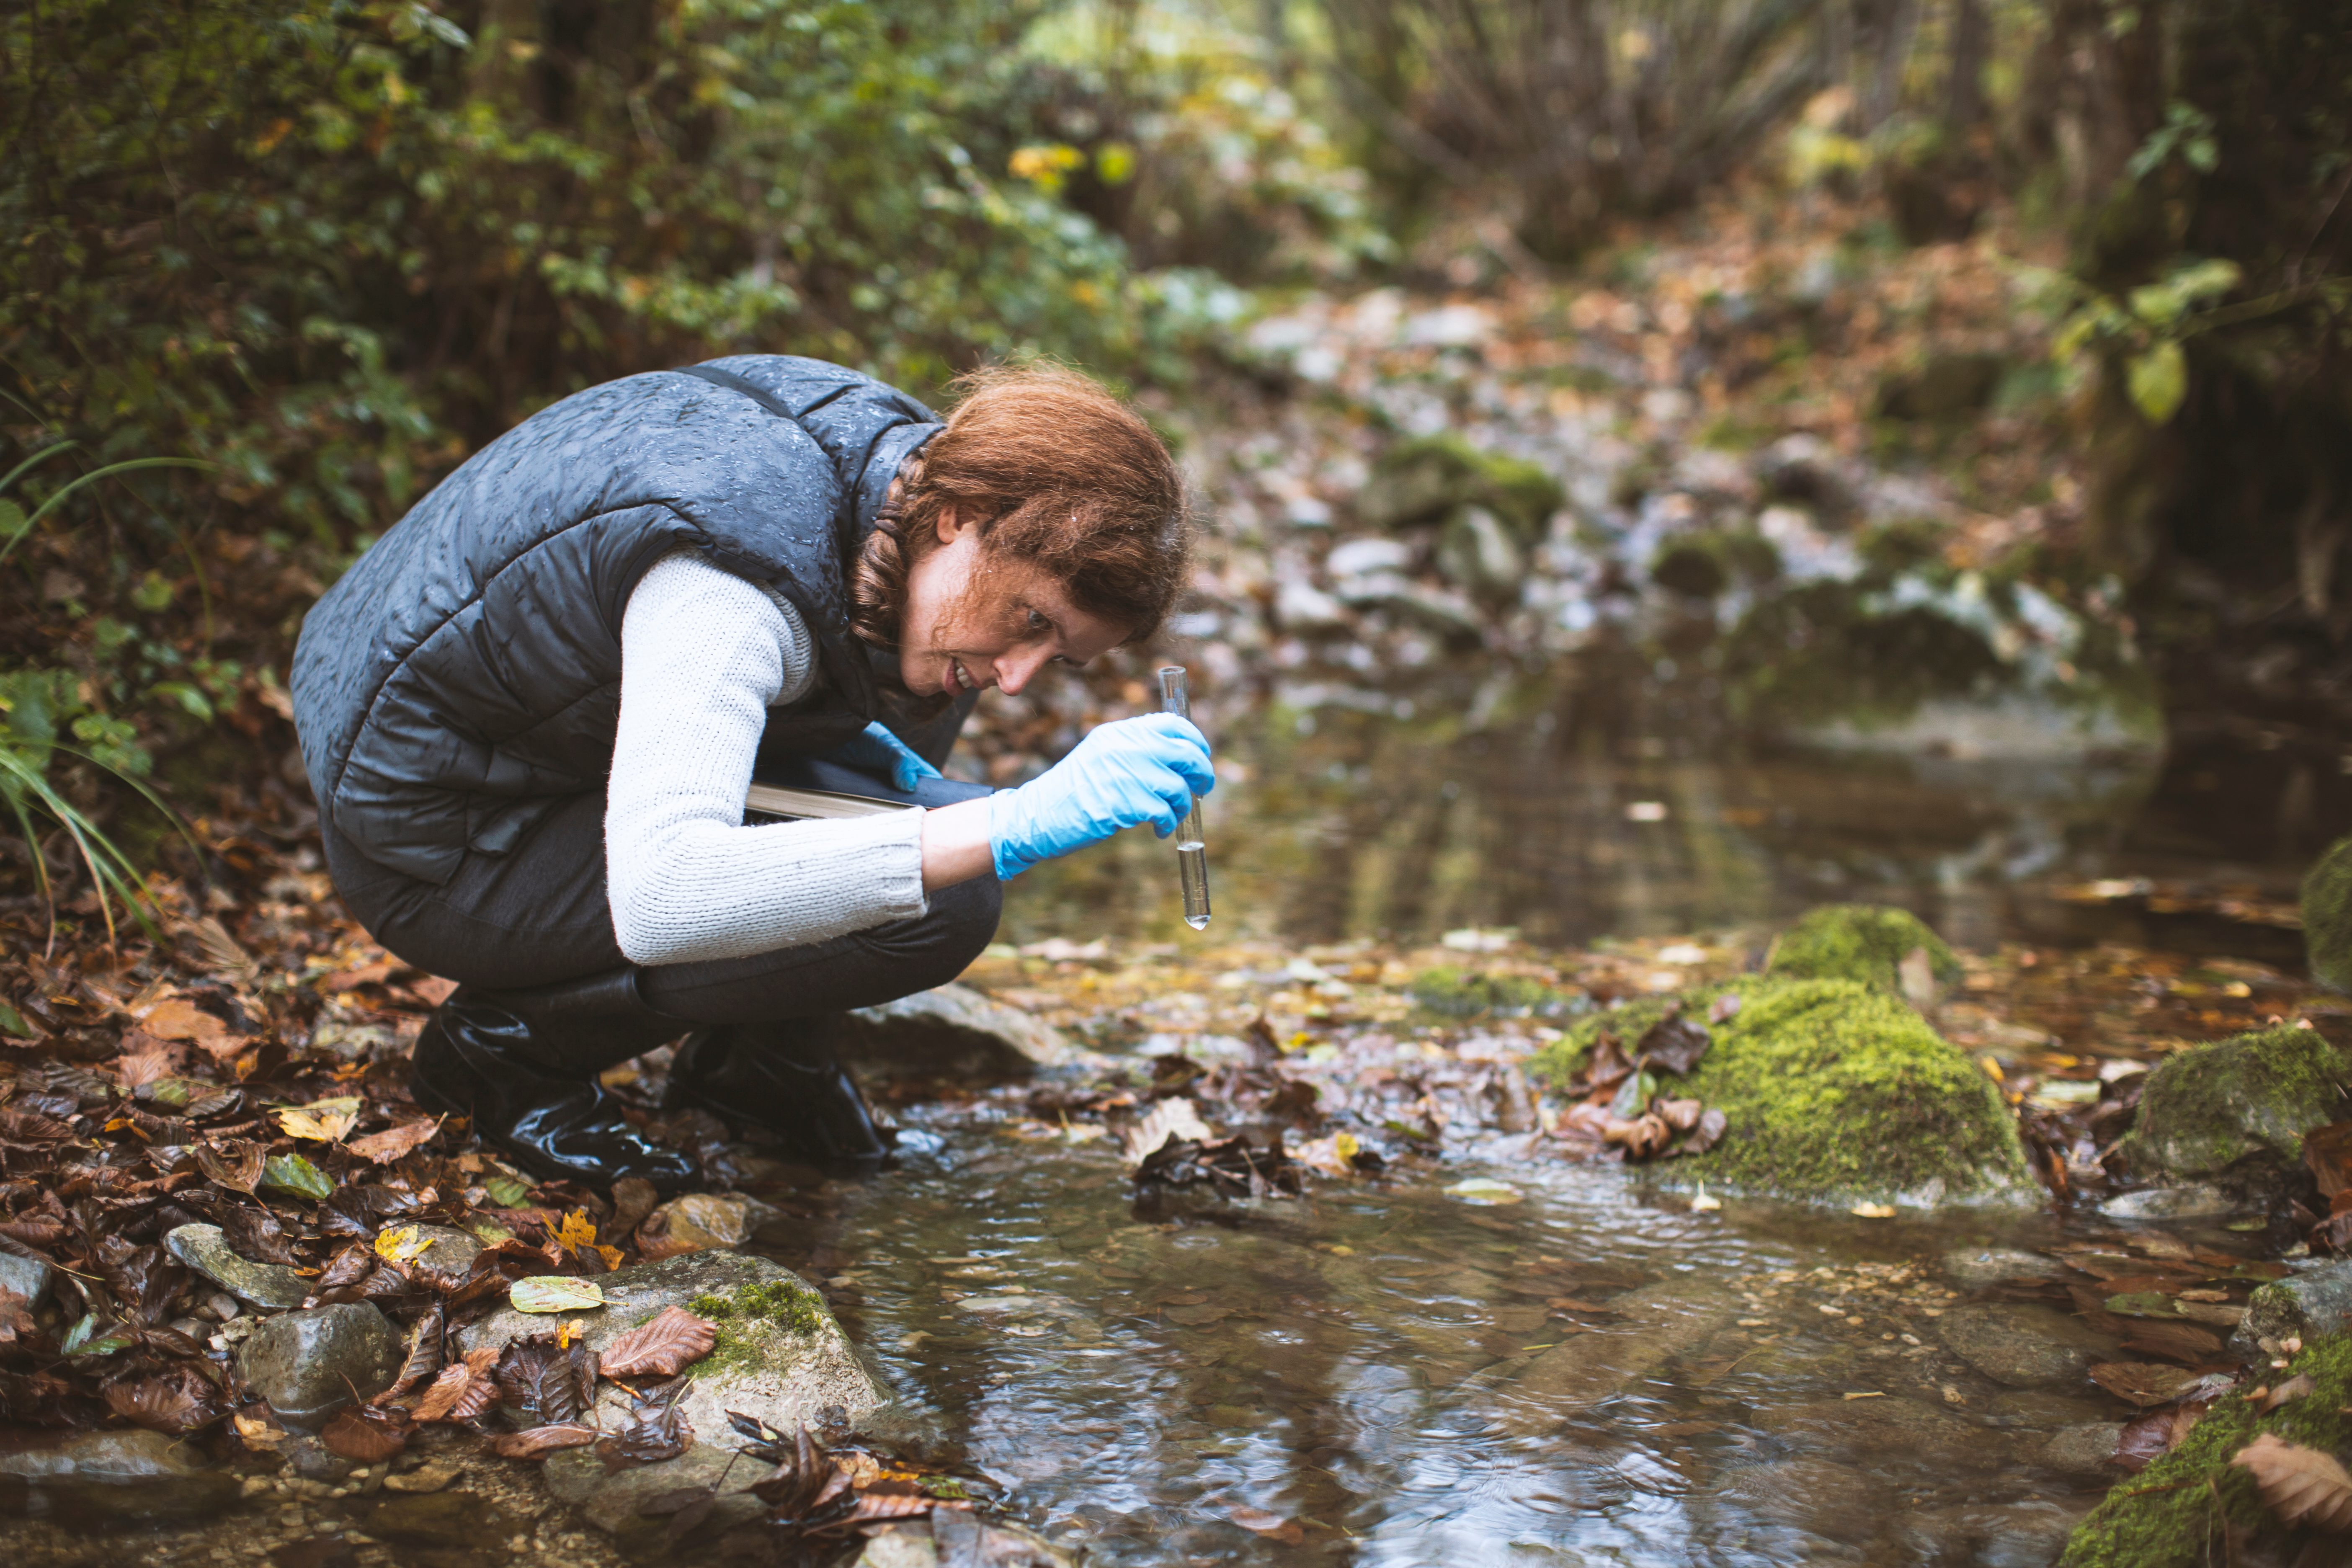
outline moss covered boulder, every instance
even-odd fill
[[[2141,1097],[2137,1123],[2116,1147],[2116,1154],[2131,1178],[2148,1183],[2187,1182],[2228,1174],[2242,1182],[2289,1179],[2299,1171],[2304,1133],[2338,1119],[2350,1068],[2343,1055],[2315,1030],[2281,1027],[2242,1035],[2170,1056],[2150,1076]]]
[[[2338,992],[2352,991],[2352,837],[2334,843],[2306,874],[2301,888],[2301,913],[2311,974],[2322,984]]]
[[[1905,992],[1901,966],[1913,952],[1923,952],[1932,978],[1941,985],[1958,980],[1962,968],[1951,949],[1916,916],[1897,908],[1867,905],[1829,905],[1810,910],[1775,942],[1767,960],[1767,973],[1785,979],[1845,979],[1897,995]]]
[[[1566,503],[1559,483],[1536,463],[1478,448],[1456,435],[1446,433],[1401,441],[1380,459],[1373,481],[1360,496],[1357,509],[1369,525],[1388,530],[1444,521],[1465,506],[1488,510],[1523,543],[1540,538],[1548,519]]]
[[[1925,1205],[1958,1201],[2039,1201],[2011,1113],[1982,1070],[1897,997],[1853,980],[1767,977],[1698,989],[1678,999],[1687,1015],[1704,1018],[1727,994],[1738,996],[1738,1010],[1711,1026],[1712,1044],[1689,1077],[1662,1080],[1669,1091],[1695,1095],[1728,1118],[1723,1141],[1706,1154],[1662,1161],[1645,1168],[1659,1179],[1683,1185],[1704,1178],[1711,1188],[1823,1202],[1897,1202]],[[1537,1061],[1538,1071],[1562,1082],[1581,1065],[1604,1030],[1628,1048],[1674,1005],[1664,998],[1636,1002],[1581,1021]]]
[[[2300,1543],[2263,1504],[2251,1472],[2230,1462],[2262,1433],[2335,1456],[2352,1436],[2352,1338],[2341,1335],[2310,1345],[2294,1357],[2292,1367],[2269,1375],[2274,1387],[2303,1373],[2315,1379],[2312,1391],[2265,1415],[2252,1400],[2227,1397],[2216,1401],[2177,1448],[2116,1489],[2074,1532],[2059,1560],[2059,1568],[2190,1568],[2224,1561],[2221,1543],[2227,1542],[2228,1561],[2243,1563],[2297,1561],[2293,1548]]]

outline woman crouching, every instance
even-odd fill
[[[1161,714],[1100,726],[1040,778],[1009,792],[947,783],[937,773],[981,691],[1021,692],[1048,663],[1081,664],[1156,629],[1182,585],[1188,541],[1181,480],[1163,445],[1135,413],[1082,375],[1046,368],[976,374],[944,425],[913,398],[853,371],[798,357],[743,356],[608,383],[555,404],[483,448],[427,495],[325,595],[305,623],[292,668],[295,710],[331,874],[354,917],[403,961],[460,984],[420,1034],[413,1061],[418,1099],[457,1114],[539,1174],[605,1184],[633,1174],[673,1191],[694,1178],[689,1160],[634,1132],[596,1075],[681,1034],[672,1092],[817,1159],[871,1162],[887,1147],[830,1045],[841,1015],[950,980],[993,936],[1003,878],[1137,824],[1168,834],[1213,780],[1207,743],[1188,721]],[[911,807],[853,819],[745,823],[752,775],[813,759],[881,770]]]

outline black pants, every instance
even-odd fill
[[[410,964],[460,984],[501,989],[549,984],[629,967],[613,931],[606,889],[602,795],[584,795],[569,800],[504,856],[470,854],[449,883],[437,887],[373,863],[339,835],[323,812],[320,825],[329,870],[348,909],[378,942]],[[692,1025],[719,1025],[811,1017],[877,1004],[946,983],[968,967],[994,935],[1001,907],[1001,883],[983,877],[931,893],[928,915],[748,957],[647,966],[641,971],[640,995],[656,1009]]]

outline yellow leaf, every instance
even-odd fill
[[[1874,1218],[1894,1218],[1897,1210],[1892,1205],[1867,1203],[1858,1203],[1851,1207],[1850,1212],[1859,1217]]]
[[[563,1217],[556,1237],[559,1246],[566,1249],[593,1245],[596,1240],[597,1229],[583,1209],[573,1211]]]
[[[574,1278],[542,1276],[520,1279],[510,1288],[509,1302],[518,1311],[551,1314],[603,1307],[604,1300],[600,1286],[592,1281]]]
[[[1359,1141],[1350,1133],[1340,1131],[1333,1136],[1333,1152],[1339,1160],[1344,1163],[1352,1161],[1361,1148]]]
[[[608,1269],[616,1269],[621,1266],[622,1255],[619,1249],[614,1247],[599,1245],[593,1248],[605,1263]]]
[[[579,1320],[566,1320],[559,1325],[557,1338],[559,1349],[568,1350],[578,1335],[582,1326]]]
[[[361,1105],[359,1097],[340,1097],[318,1100],[308,1106],[279,1108],[276,1113],[284,1133],[294,1138],[331,1142],[340,1142],[356,1123]]]
[[[374,1249],[378,1256],[388,1261],[404,1262],[414,1258],[428,1248],[430,1242],[421,1235],[417,1226],[412,1225],[396,1228],[389,1228],[379,1234],[374,1244]]]

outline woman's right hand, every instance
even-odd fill
[[[1210,750],[1201,731],[1190,721],[1167,713],[1118,721],[1091,731],[1064,760],[1028,784],[991,795],[991,852],[1000,879],[1139,824],[1150,823],[1162,839],[1174,831],[1199,795],[1209,794],[1215,784]]]

